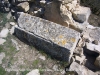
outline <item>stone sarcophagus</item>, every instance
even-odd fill
[[[41,18],[29,15],[30,14],[21,13],[18,19],[18,27],[15,28],[15,34],[19,39],[28,43],[28,44],[33,46],[37,48],[38,49],[42,50],[46,53],[50,55],[52,57],[59,60],[68,62],[68,60],[69,62],[72,55],[78,41],[80,36],[80,33],[74,30],[60,25],[49,21],[45,20]]]

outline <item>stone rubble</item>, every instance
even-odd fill
[[[10,29],[10,33],[12,34],[16,33],[14,34],[21,40],[29,44],[30,45],[36,46],[37,48],[42,49],[48,54],[49,54],[53,57],[59,59],[57,60],[65,61],[70,63],[68,72],[69,71],[74,71],[79,75],[99,75],[100,73],[98,70],[100,70],[100,28],[98,27],[94,27],[94,26],[89,24],[88,21],[91,11],[89,7],[85,7],[80,5],[80,1],[87,2],[87,3],[90,2],[90,5],[97,0],[87,0],[89,1],[88,2],[86,0],[63,0],[13,0],[8,2],[8,6],[7,9],[11,8],[11,13],[8,14],[7,17],[9,20],[11,16],[12,15],[17,22],[17,24],[14,22],[7,23],[5,26],[6,26],[0,33],[0,45],[4,45],[3,44],[6,40],[2,38],[6,38],[9,31],[8,29],[10,28],[9,24],[13,27]],[[39,70],[37,69],[35,70],[33,70],[26,75],[40,75]],[[13,39],[11,39],[14,44],[15,45],[17,50],[19,50],[18,43]],[[45,61],[46,59],[44,56],[40,56],[39,58]],[[95,11],[97,12],[93,12],[99,15],[100,13],[100,11],[98,10]],[[58,68],[55,64],[53,68],[55,70],[57,70]],[[94,8],[99,9],[99,7],[100,5],[99,5],[95,7],[91,10],[94,10]],[[93,56],[95,57],[93,61],[91,60]],[[90,53],[90,55],[86,52],[89,51]],[[1,60],[2,60],[1,58],[0,63],[2,63]],[[89,68],[93,67],[92,68],[92,69]],[[96,57],[95,55],[96,53]]]

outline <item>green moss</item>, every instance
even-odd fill
[[[0,75],[5,75],[6,73],[5,69],[1,66],[0,67]]]
[[[22,74],[20,75],[25,75],[30,72],[26,70],[27,71],[23,71],[19,72]]]
[[[33,65],[38,65],[39,61],[38,60],[34,60]]]
[[[4,47],[0,46],[0,53],[3,52],[3,48]]]
[[[43,75],[44,72],[43,69],[40,68],[39,71],[40,75]]]

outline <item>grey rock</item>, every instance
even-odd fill
[[[14,34],[15,26],[12,26],[12,27],[9,32],[10,32],[11,35]]]
[[[72,55],[78,41],[80,36],[80,33],[74,30],[60,25],[46,20],[33,16],[29,15],[30,14],[21,13],[20,18],[19,16],[18,23],[19,27],[16,27],[15,32],[16,36],[20,38],[20,39],[25,41],[26,39],[27,41],[27,42],[34,46],[35,46],[43,50],[47,53],[51,55],[53,57],[57,59],[59,59],[65,61],[69,61]]]
[[[29,9],[29,3],[27,2],[23,2],[21,3],[20,3],[16,6],[22,11],[27,12]]]
[[[85,39],[89,39],[90,40],[89,44],[87,41],[86,44],[86,48],[92,51],[94,51],[100,53],[100,28],[98,27],[94,27],[96,28],[88,28],[83,32],[83,36]],[[98,42],[98,45],[93,43],[95,40]]]
[[[74,55],[75,54],[79,56],[82,56],[83,54],[83,48],[79,47],[76,47],[74,51]]]
[[[86,7],[80,6],[78,7],[72,12],[73,16],[73,18],[77,21],[81,23],[86,22],[88,22],[88,19],[91,13],[91,12],[90,8]]]
[[[78,75],[99,75],[97,74],[92,71],[88,69],[84,66],[82,65],[77,64],[79,63],[73,62],[70,67],[69,70],[70,71],[74,71],[78,73]]]
[[[98,41],[96,40],[95,39],[92,43],[96,45],[98,45]]]
[[[7,37],[7,36],[9,32],[10,31],[6,28],[3,28],[0,33],[0,37],[3,38]]]
[[[97,45],[91,43],[87,43],[86,41],[86,48],[89,50],[96,52],[100,54],[100,44],[98,45]]]
[[[85,58],[84,54],[83,56],[79,57],[81,56],[75,56],[76,63],[77,61],[78,63],[81,64],[84,62]]]

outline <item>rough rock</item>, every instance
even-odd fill
[[[40,56],[39,58],[43,60],[46,60],[45,56]]]
[[[86,28],[88,29],[84,30],[83,35],[84,38],[87,38],[92,42],[95,40],[99,41],[97,42],[100,43],[100,28],[98,27],[93,28],[92,29],[90,28]]]
[[[27,12],[29,9],[29,3],[27,2],[23,2],[17,5],[19,9],[25,12]]]
[[[83,33],[83,37],[86,39],[90,40],[89,44],[87,41],[86,44],[86,48],[92,51],[94,51],[100,53],[100,28],[98,27],[94,27],[96,28],[87,28]],[[96,40],[98,43],[98,45],[94,43],[92,43]]]
[[[85,59],[85,56],[80,56],[82,57],[78,56],[75,56],[76,63],[77,62],[80,64],[82,64]]]
[[[77,45],[79,47],[84,47],[85,45],[85,39],[84,38],[80,38],[80,39]]]
[[[76,47],[74,51],[74,55],[75,54],[79,56],[82,56],[83,54],[83,48],[79,47]]]
[[[26,39],[27,41],[27,42],[39,48],[41,48],[42,51],[43,49],[46,53],[50,54],[53,58],[59,59],[63,61],[69,61],[72,55],[78,41],[80,36],[80,33],[74,30],[60,25],[46,20],[33,16],[29,15],[30,14],[21,13],[20,18],[19,16],[18,23],[19,27],[16,27],[15,32],[16,36],[21,39],[25,41]]]
[[[33,70],[27,74],[25,75],[40,75],[39,71],[40,70],[36,69],[34,70]]]
[[[5,53],[1,52],[0,55],[0,64],[2,64],[2,60],[5,56]]]
[[[96,59],[94,63],[95,65],[96,66],[100,68],[100,54]]]
[[[79,63],[73,62],[70,67],[69,70],[70,71],[74,71],[78,73],[78,75],[99,75],[95,73],[88,69],[84,66],[82,65],[77,64]]]
[[[67,23],[69,27],[74,29],[78,31],[82,31],[85,30],[86,26],[90,25],[86,22],[82,23],[80,23],[74,20],[72,15],[72,11],[68,10],[68,9],[65,5],[61,4],[60,7],[60,13],[61,17],[63,20],[63,21]],[[74,9],[73,11],[75,11]]]
[[[29,14],[30,14],[34,16],[36,16],[41,17],[44,13],[44,8],[34,4],[31,6],[30,5]]]
[[[13,26],[17,24],[14,22],[10,22],[10,26],[11,25]]]
[[[4,42],[6,42],[6,40],[1,38],[0,39],[0,45],[3,45]]]
[[[98,45],[97,45],[91,43],[87,43],[86,41],[86,48],[89,50],[96,52],[100,54],[100,44]]]
[[[7,36],[9,32],[10,31],[6,28],[3,28],[0,33],[0,37],[3,38],[7,37]]]
[[[66,26],[68,26],[68,24],[64,22],[60,14],[60,3],[58,2],[53,1],[53,2],[46,3],[48,4],[46,5],[44,15],[45,19],[46,19],[53,22]]]
[[[40,3],[42,7],[46,4],[46,1],[45,0],[41,0]]]
[[[91,12],[90,8],[81,6],[78,6],[72,13],[74,19],[77,21],[81,23],[86,22],[88,22],[88,19],[91,13]]]
[[[12,26],[12,27],[9,32],[10,32],[11,35],[14,34],[15,30],[14,32],[15,28],[16,27],[18,26]]]

